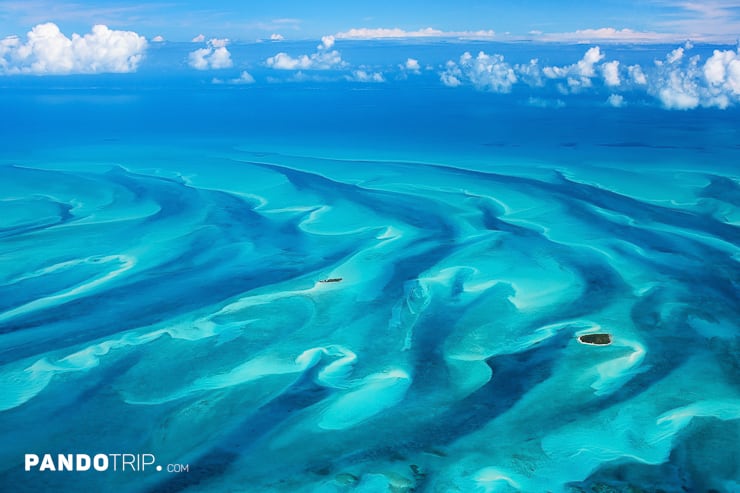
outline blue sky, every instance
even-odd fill
[[[286,82],[346,82],[367,84],[426,79],[450,87],[472,87],[481,91],[504,94],[528,91],[533,104],[562,107],[568,98],[589,95],[614,108],[651,101],[667,109],[728,108],[740,104],[740,50],[738,46],[740,0],[707,0],[575,1],[524,0],[514,3],[478,0],[426,0],[322,1],[276,0],[261,2],[226,0],[218,2],[151,2],[68,0],[0,0],[0,76],[37,76],[114,73],[133,73],[158,67],[162,74],[188,70],[204,83],[245,86]],[[369,42],[383,38],[424,38],[424,42]],[[567,59],[550,56],[553,49],[567,53]],[[400,57],[398,47],[410,46],[413,50]],[[423,51],[433,45],[434,53]]]
[[[344,32],[353,28],[398,28],[409,31],[430,27],[443,31],[457,32],[493,30],[500,39],[527,37],[557,40],[558,36],[576,31],[609,28],[661,34],[665,38],[733,42],[740,34],[740,0],[681,1],[677,0],[606,0],[594,1],[572,0],[523,0],[516,2],[488,0],[462,0],[454,1],[432,0],[380,0],[366,1],[327,0],[310,2],[299,0],[243,1],[239,0],[156,2],[68,0],[3,0],[0,4],[0,36],[25,34],[32,26],[44,22],[54,22],[65,32],[87,32],[91,25],[101,23],[117,29],[133,30],[149,38],[159,35],[171,41],[187,41],[199,33],[242,41],[252,41],[277,33],[288,39],[317,39],[323,35]]]

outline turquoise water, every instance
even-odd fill
[[[217,491],[363,492],[738,491],[740,418],[738,311],[739,138],[736,109],[669,112],[647,104],[609,109],[586,96],[557,109],[527,106],[528,94],[501,95],[446,88],[430,80],[368,88],[342,82],[233,88],[192,85],[163,89],[150,80],[113,79],[92,90],[87,78],[51,79],[8,88],[0,96],[4,116],[0,170],[0,484],[5,491]],[[26,453],[152,453],[160,464],[188,464],[188,472],[24,472]],[[613,337],[610,346],[580,345],[577,335],[607,332]]]

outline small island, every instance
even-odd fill
[[[608,345],[612,343],[612,338],[610,334],[606,333],[594,333],[592,334],[586,334],[578,336],[578,341],[583,344],[590,345]]]
[[[321,280],[320,280],[317,282],[324,283],[331,283],[338,282],[342,281],[343,278],[329,278]]]

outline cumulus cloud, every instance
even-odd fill
[[[600,48],[596,45],[587,50],[585,55],[575,64],[564,67],[545,67],[544,72],[546,76],[552,79],[561,78],[571,76],[585,77],[589,78],[593,77],[596,72],[594,66],[604,58]]]
[[[713,55],[708,59],[703,68],[705,78],[711,87],[722,88],[735,95],[740,94],[740,56],[738,51],[726,51],[714,50]]]
[[[342,59],[340,53],[336,50],[331,50],[335,42],[334,36],[324,36],[319,44],[315,53],[308,55],[301,55],[294,58],[283,51],[273,56],[268,58],[265,62],[268,67],[281,70],[326,70],[340,68],[346,65]]]
[[[252,84],[256,82],[254,78],[251,74],[246,71],[242,71],[240,75],[237,79],[233,79],[232,82],[236,84]]]
[[[407,71],[417,74],[419,74],[421,70],[421,68],[418,60],[413,58],[407,58],[405,64],[401,67]]]
[[[271,34],[269,39],[272,41],[282,41],[284,40],[284,36],[281,36],[283,35],[276,33],[272,33],[274,34]]]
[[[623,96],[618,94],[611,94],[608,98],[606,103],[613,107],[618,108],[624,106],[625,102]]]
[[[153,38],[152,37],[152,42],[155,42],[160,43],[165,41],[165,39],[163,36],[159,35],[158,35]]]
[[[335,37],[331,35],[326,35],[328,36],[323,36],[321,39],[321,44],[316,48],[319,50],[327,50],[333,47],[335,43]]]
[[[468,80],[478,88],[500,93],[509,93],[513,84],[517,82],[517,78],[511,65],[505,62],[503,55],[497,54],[489,55],[481,51],[475,58],[468,51],[462,55],[457,63],[451,61],[447,63],[445,72],[440,75],[442,82],[446,85],[454,87],[460,85],[463,80]]]
[[[515,72],[520,80],[530,86],[540,87],[544,85],[542,70],[539,65],[538,59],[532,59],[526,64],[517,64],[515,67]]]
[[[592,85],[591,79],[596,75],[595,65],[606,56],[600,52],[600,47],[596,46],[588,49],[581,60],[574,64],[567,66],[548,66],[543,69],[543,73],[547,78],[554,79],[566,79],[569,87],[573,90],[577,90],[581,88],[588,87]]]
[[[378,72],[368,72],[364,70],[355,70],[350,77],[347,77],[347,80],[358,82],[362,82],[366,83],[368,82],[381,83],[386,81],[382,73]]]
[[[193,38],[192,38],[191,42],[197,43],[201,43],[205,41],[205,36],[202,34],[198,34],[198,35]]]
[[[224,47],[228,45],[230,41],[228,38],[213,38],[208,41],[208,45],[211,47],[218,48]]]
[[[0,74],[76,74],[114,72],[123,73],[136,71],[144,55],[147,45],[146,39],[134,32],[113,30],[104,25],[95,25],[90,33],[81,36],[75,33],[69,38],[62,33],[56,24],[52,23],[38,24],[27,33],[25,41],[15,35],[0,40]]]
[[[230,53],[227,48],[229,41],[228,39],[211,38],[207,43],[206,48],[197,49],[189,53],[189,65],[197,70],[220,69],[229,68],[233,66]]]
[[[664,60],[659,60],[655,63],[657,72],[648,90],[659,99],[665,108],[686,110],[700,107],[713,107],[724,109],[740,101],[740,50],[714,50],[712,55],[702,64],[700,55],[686,57],[684,48],[688,50],[688,46],[671,51]]]
[[[666,62],[670,64],[676,63],[682,59],[684,55],[684,47],[680,47],[675,49],[668,54],[666,58]]]
[[[586,52],[582,59],[571,65],[561,67],[557,66],[540,67],[538,59],[531,59],[528,63],[511,65],[505,61],[504,56],[499,54],[489,55],[482,51],[475,57],[466,51],[457,62],[448,61],[444,71],[440,73],[440,81],[451,88],[469,83],[480,89],[501,93],[509,93],[514,84],[521,83],[534,88],[546,86],[546,80],[566,79],[571,90],[562,87],[561,92],[566,94],[592,85],[590,79],[597,76],[597,63],[605,57],[598,47],[593,47]],[[616,86],[621,83],[619,75],[619,61],[604,63],[599,67],[608,85]],[[539,106],[539,98],[533,97],[533,106]]]
[[[638,85],[646,85],[648,81],[646,76],[641,66],[636,64],[628,67],[628,73],[632,81],[633,82]]]
[[[601,67],[605,83],[608,86],[619,86],[621,83],[619,72],[619,66],[620,62],[615,60],[615,61],[608,62],[601,65]]]
[[[319,52],[309,55],[302,55],[296,58],[292,57],[286,53],[282,52],[270,57],[266,61],[266,65],[271,68],[283,70],[325,70],[342,67],[344,64],[338,51],[332,51],[323,53]]]
[[[463,75],[462,71],[456,63],[452,61],[448,61],[446,65],[446,70],[440,74],[440,79],[443,84],[449,87],[457,87],[462,85],[462,81]]]
[[[714,50],[712,55],[704,64],[701,71],[706,85],[703,93],[702,104],[706,106],[715,106],[724,109],[732,104],[740,102],[740,48],[736,50]]]
[[[242,85],[246,85],[253,84],[256,82],[254,78],[251,74],[246,71],[242,71],[239,77],[225,80],[217,78],[212,79],[212,84],[223,84]]]
[[[682,63],[684,56],[684,49],[679,47],[667,54],[664,60],[656,60],[655,64],[658,70],[653,83],[647,90],[659,99],[666,109],[692,109],[698,107],[701,103],[701,89],[698,77],[700,73],[698,56],[691,57],[686,63]]]
[[[467,31],[444,31],[429,27],[413,31],[409,31],[398,28],[355,28],[335,34],[337,39],[383,39],[414,38],[437,37],[450,37],[476,39],[485,39],[495,37],[495,32],[491,30]]]
[[[470,84],[482,90],[503,93],[510,92],[514,84],[524,84],[534,89],[553,84],[563,94],[574,94],[585,90],[601,91],[605,88],[618,88],[622,91],[644,91],[656,98],[665,109],[686,110],[701,107],[726,108],[740,103],[740,47],[733,50],[714,50],[710,56],[703,60],[701,55],[690,56],[687,52],[693,47],[688,43],[667,53],[663,59],[655,61],[653,68],[645,68],[636,64],[625,67],[619,59],[601,63],[605,57],[598,46],[590,47],[581,59],[570,65],[540,67],[538,60],[533,58],[529,63],[511,65],[499,54],[491,55],[481,52],[476,58],[466,51],[458,61],[448,61],[440,75],[441,82],[446,86],[453,87]],[[619,108],[625,104],[625,97],[621,94],[611,93],[605,103]],[[550,100],[542,99],[534,92],[528,103],[532,106],[544,106],[553,107]],[[603,85],[594,87],[593,80],[603,78]]]
[[[700,99],[698,91],[698,86],[692,81],[690,77],[681,76],[680,74],[672,74],[662,85],[657,91],[657,95],[660,100],[667,109],[692,109],[698,107],[700,103]]]

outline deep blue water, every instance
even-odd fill
[[[739,203],[740,133],[737,108],[666,111],[645,98],[623,108],[605,108],[606,89],[568,97],[544,88],[537,97],[566,100],[564,108],[533,107],[527,89],[498,94],[442,86],[436,74],[372,85],[335,81],[263,83],[247,86],[212,85],[206,76],[168,69],[155,50],[150,67],[136,74],[0,79],[0,433],[0,490],[7,491],[470,491],[738,491],[740,472]],[[152,453],[160,464],[189,464],[189,472],[23,472],[26,453]],[[400,57],[433,52],[440,62],[460,55],[461,46],[398,48]],[[554,47],[542,55],[550,63],[566,63],[582,55],[583,47]],[[609,332],[610,346],[580,345],[577,335]],[[346,60],[381,55],[361,44],[345,49]],[[624,46],[615,49],[630,61],[655,55]],[[508,57],[526,62],[529,47],[511,45]]]

